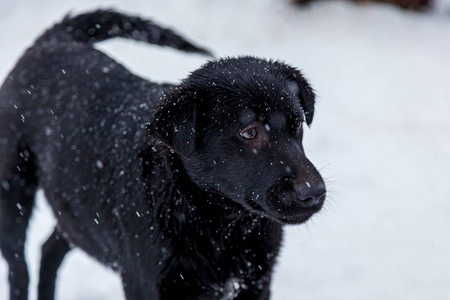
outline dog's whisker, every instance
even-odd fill
[[[324,171],[333,165],[337,163],[336,162],[332,162],[330,163],[318,168],[318,169],[320,172]]]

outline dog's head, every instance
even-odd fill
[[[165,106],[157,113],[155,121],[149,125],[149,131],[179,155],[191,180],[201,188],[219,193],[240,204],[250,212],[260,214],[282,223],[302,223],[321,208],[325,199],[325,185],[319,173],[305,155],[302,144],[303,124],[310,125],[313,119],[315,96],[312,89],[299,71],[281,62],[263,60],[251,57],[239,57],[210,62],[195,72],[168,96]]]

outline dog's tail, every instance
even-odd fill
[[[37,44],[69,42],[73,41],[92,44],[93,43],[117,37],[121,37],[158,45],[171,47],[183,51],[203,54],[211,56],[211,54],[208,50],[194,45],[173,31],[169,29],[161,27],[151,21],[132,16],[125,15],[111,10],[99,10],[75,16],[67,15],[61,22],[56,24],[45,32],[36,42]]]

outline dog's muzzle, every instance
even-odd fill
[[[326,198],[326,189],[324,183],[321,181],[312,186],[309,182],[295,183],[290,180],[283,180],[270,188],[267,194],[265,207],[269,214],[281,222],[293,224],[302,223],[309,219],[312,215],[320,210]]]

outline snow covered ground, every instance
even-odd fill
[[[328,183],[329,199],[323,212],[304,226],[287,228],[284,248],[277,266],[272,287],[274,299],[367,299],[450,299],[450,0],[436,0],[437,7],[429,14],[407,12],[384,4],[362,5],[336,0],[319,2],[302,9],[290,6],[288,0],[155,0],[151,1],[123,0],[82,0],[78,1],[32,0],[11,1],[0,0],[0,77],[4,79],[19,57],[36,36],[70,10],[76,13],[100,7],[113,8],[151,18],[160,23],[176,29],[194,41],[210,48],[219,56],[247,54],[280,59],[302,69],[319,95],[316,117],[311,130],[307,130],[304,145],[310,158],[321,170]],[[113,40],[97,46],[137,73],[152,80],[177,82],[206,61],[201,57],[127,41]],[[57,298],[70,300],[123,299],[119,277],[78,251],[73,251],[65,259],[57,284]],[[54,222],[51,213],[40,195],[28,235],[27,255],[32,276],[31,299],[35,299],[36,275],[40,253],[39,246],[50,232]],[[0,257],[0,299],[7,299],[8,288],[6,262]]]

